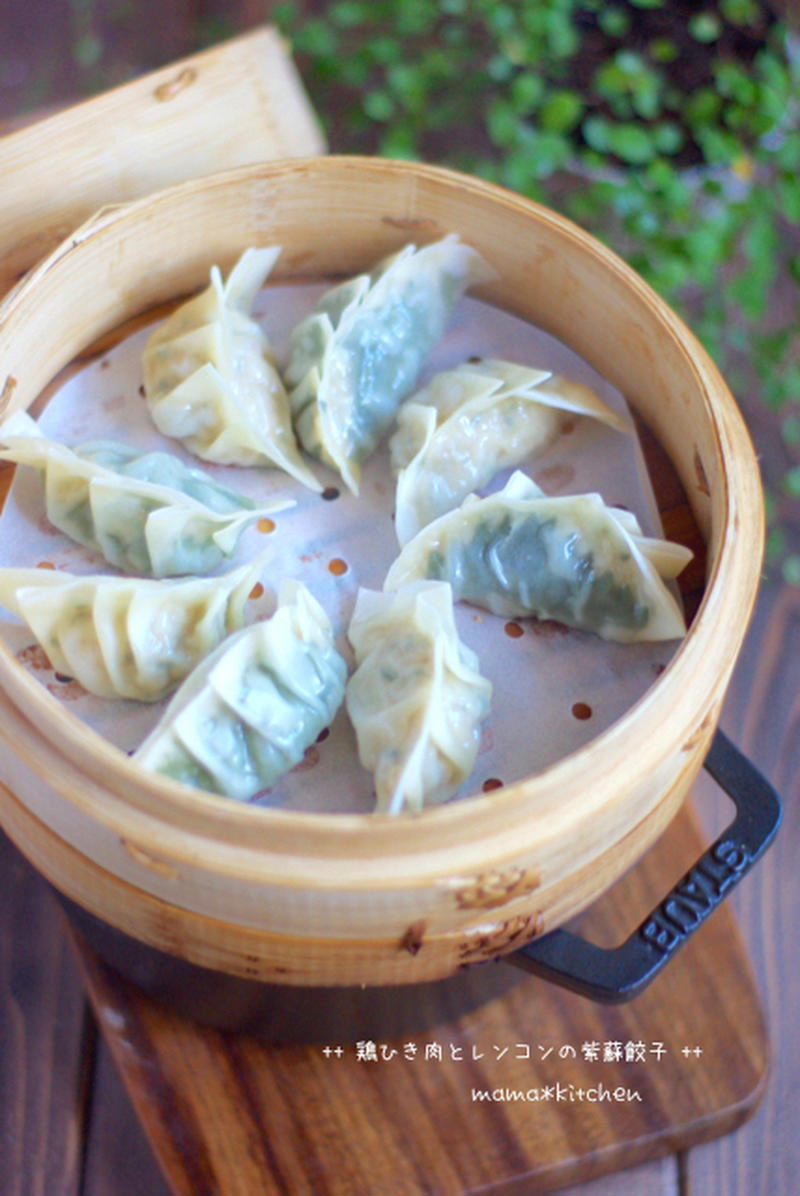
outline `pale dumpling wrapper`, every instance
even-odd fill
[[[303,584],[290,578],[281,583],[276,611],[269,619],[252,624],[223,643],[180,687],[153,731],[134,753],[134,759],[144,767],[196,788],[243,801],[254,797],[301,761],[305,752],[334,717],[343,699],[347,667],[336,647],[328,616]]]
[[[257,560],[217,577],[173,580],[158,580],[98,575],[78,576],[57,570],[29,568],[0,568],[0,604],[27,623],[55,671],[74,678],[89,692],[101,698],[120,698],[156,703],[173,690],[225,637],[243,626],[246,601],[257,580],[263,562]]]
[[[271,516],[295,504],[287,499],[258,504],[222,485],[201,471],[188,467],[174,455],[158,451],[143,453],[121,443],[106,441],[70,447],[46,438],[28,414],[19,411],[0,426],[0,459],[36,468],[42,480],[46,513],[52,525],[78,543],[101,554],[109,564],[127,573],[156,578],[211,572],[233,553],[244,529],[260,518]]]
[[[459,505],[467,495],[482,488],[498,473],[547,448],[575,416],[590,416],[622,432],[630,427],[588,387],[552,372],[498,359],[484,359],[435,374],[429,382],[401,405],[390,447],[392,466],[398,474],[396,493],[395,530],[401,546],[434,519]]]
[[[388,432],[399,403],[414,387],[427,354],[441,337],[455,303],[468,288],[495,276],[478,252],[451,235],[421,248],[411,244],[382,262],[374,270],[336,286],[322,296],[315,309],[292,333],[290,358],[284,374],[289,385],[292,414],[299,440],[309,453],[338,471],[351,492],[358,494],[362,464]]]
[[[393,591],[420,577],[449,581],[456,600],[465,600],[504,617],[549,618],[617,642],[654,641],[681,638],[687,630],[680,606],[664,582],[675,578],[692,557],[690,550],[669,541],[644,536],[634,515],[606,505],[598,494],[548,497],[530,478],[517,470],[502,491],[483,498],[469,495],[459,507],[431,522],[406,544],[386,575],[385,588]]]
[[[142,359],[145,393],[152,419],[162,434],[179,440],[193,453],[204,460],[227,465],[279,467],[314,491],[322,488],[300,455],[292,430],[289,403],[266,333],[249,313],[257,293],[267,278],[281,250],[276,247],[246,249],[223,284],[219,268],[212,266],[210,286],[182,305],[147,339]]]
[[[377,812],[396,814],[443,802],[454,795],[473,769],[480,741],[481,725],[489,710],[492,686],[480,673],[477,657],[459,638],[454,619],[451,589],[446,583],[422,581],[391,594],[360,589],[348,634],[358,665],[346,688],[346,706],[357,737],[359,760],[375,777]]]

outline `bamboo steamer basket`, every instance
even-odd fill
[[[635,705],[593,741],[545,770],[501,789],[404,817],[298,813],[245,805],[195,792],[146,772],[71,716],[0,646],[0,734],[7,776],[0,794],[1,824],[27,857],[71,902],[148,946],[234,976],[290,985],[393,985],[447,978],[462,965],[498,956],[576,915],[639,858],[671,820],[703,762],[754,600],[760,569],[763,529],[758,467],[743,422],[722,379],[691,333],[629,267],[580,229],[553,212],[489,184],[440,168],[401,162],[330,157],[247,166],[183,183],[101,215],[62,244],[9,295],[0,310],[0,392],[5,412],[28,407],[54,375],[90,343],[135,315],[204,285],[210,261],[227,269],[246,245],[282,244],[276,278],[352,275],[410,240],[423,243],[455,230],[498,271],[478,296],[534,323],[577,351],[625,395],[664,445],[681,479],[707,547],[707,579],[701,607],[669,666]]]

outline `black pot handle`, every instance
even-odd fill
[[[730,740],[717,729],[703,767],[734,801],[737,813],[730,825],[623,944],[611,949],[602,948],[569,931],[558,928],[506,957],[508,961],[595,1001],[606,1003],[622,1003],[641,993],[688,937],[701,925],[751,867],[773,839],[781,819],[781,803],[774,789]]]

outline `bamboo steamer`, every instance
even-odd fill
[[[427,241],[455,230],[487,258],[499,275],[479,296],[559,336],[618,387],[656,433],[678,472],[709,550],[704,598],[684,643],[641,700],[603,734],[543,772],[497,790],[408,817],[289,813],[205,796],[145,772],[64,710],[0,644],[0,733],[7,775],[0,796],[0,817],[7,832],[44,875],[73,902],[149,946],[233,975],[292,985],[383,985],[442,979],[468,963],[500,955],[580,912],[644,852],[673,817],[702,763],[756,593],[764,529],[758,471],[746,430],[725,384],[691,333],[633,271],[583,231],[552,212],[494,186],[440,168],[400,162],[332,157],[247,166],[178,185],[111,211],[81,229],[36,268],[0,308],[0,393],[5,411],[28,407],[55,374],[89,344],[130,317],[204,284],[211,260],[227,269],[246,245],[282,244],[276,276],[349,276],[410,240]]]

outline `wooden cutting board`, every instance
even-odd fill
[[[497,969],[503,969],[513,987],[458,1017],[426,989],[425,1030],[382,1036],[367,1022],[337,1036],[335,1028],[310,1045],[274,1045],[258,1032],[220,1032],[181,1017],[116,977],[72,931],[91,1003],[140,1120],[170,1187],[179,1196],[270,1196],[286,1193],[292,1196],[465,1196],[479,1193],[512,1196],[548,1191],[671,1153],[735,1129],[755,1109],[766,1076],[767,1038],[759,1001],[732,917],[725,906],[716,912],[646,992],[626,1006],[599,1006],[520,972],[505,963],[483,965],[488,984],[497,985]],[[581,929],[603,945],[618,942],[694,861],[703,847],[691,810],[685,808],[650,854],[594,907]]]

